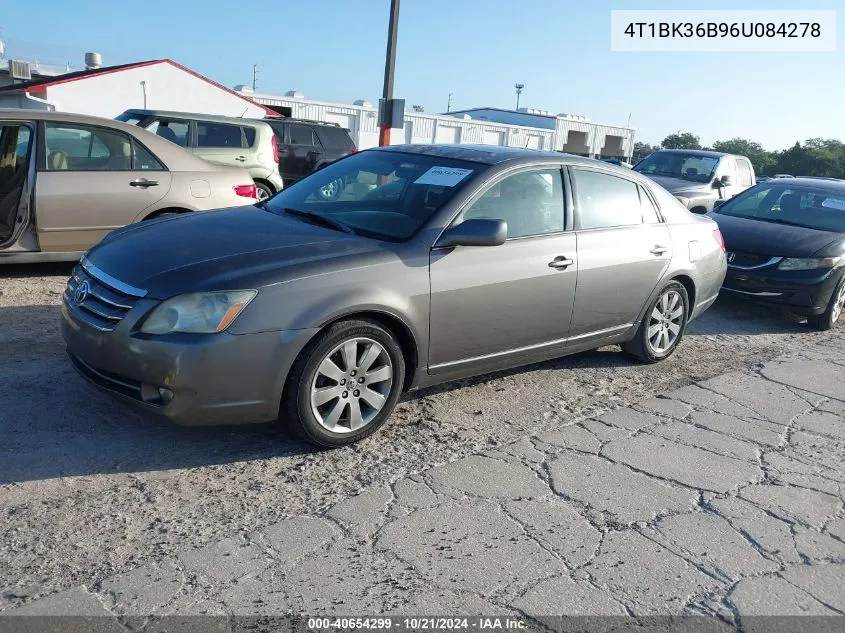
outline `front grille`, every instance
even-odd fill
[[[754,253],[739,251],[729,251],[728,256],[730,266],[743,267],[754,267],[764,265],[772,260],[771,255],[763,255]],[[734,258],[730,258],[732,254]]]
[[[64,299],[67,305],[75,311],[77,317],[96,329],[103,331],[112,331],[116,326],[146,293],[141,290],[130,287],[110,277],[83,259],[73,270],[64,293]],[[84,291],[78,292],[83,285]]]

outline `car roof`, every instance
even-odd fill
[[[772,179],[766,181],[766,185],[788,188],[800,186],[842,195],[845,194],[845,181],[836,179],[830,179],[819,177],[796,177],[792,178]]]
[[[138,109],[127,109],[123,114],[140,114],[146,116],[165,116],[183,118],[194,120],[227,123],[233,123],[237,122],[248,125],[263,124],[267,125],[265,121],[251,117],[234,117],[177,111]]]
[[[692,155],[713,157],[715,158],[725,156],[739,156],[736,154],[732,154],[710,150],[679,149],[659,149],[654,153],[667,153],[688,154]]]
[[[608,167],[616,167],[609,163],[564,153],[548,151],[501,146],[477,144],[411,144],[409,145],[393,145],[376,148],[380,151],[398,152],[412,154],[423,154],[438,157],[469,161],[492,165],[516,159],[541,159],[552,161],[581,162],[591,164],[598,164]]]

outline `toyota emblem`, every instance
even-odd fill
[[[90,291],[90,286],[88,281],[84,281],[79,284],[74,293],[74,299],[77,304],[82,304],[87,298]]]
[[[734,259],[735,261],[736,256],[734,252],[728,252],[727,255],[727,262],[729,263],[733,263]]]

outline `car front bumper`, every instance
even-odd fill
[[[309,329],[267,332],[239,335],[224,333],[209,335],[176,334],[161,336],[142,335],[137,330],[137,324],[157,302],[142,299],[112,331],[103,331],[89,325],[77,309],[63,299],[61,329],[71,361],[78,372],[95,386],[142,410],[163,416],[180,425],[248,424],[271,421],[277,417],[285,378],[297,355],[315,331]]]
[[[843,268],[797,271],[781,271],[775,268],[751,270],[729,267],[721,290],[764,303],[779,306],[791,312],[806,316],[821,314],[826,309],[836,285],[843,274]]]

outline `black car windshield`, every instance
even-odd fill
[[[687,153],[664,151],[660,151],[651,154],[638,163],[633,169],[638,172],[650,176],[667,176],[702,183],[708,182],[713,178],[719,158],[711,156]]]
[[[267,210],[280,215],[289,214],[307,221],[319,221],[321,216],[330,222],[322,223],[327,226],[332,223],[356,234],[392,241],[404,241],[412,236],[441,208],[478,173],[488,167],[482,164],[428,155],[374,150],[367,150],[355,154],[331,164],[284,189],[261,206]]]
[[[831,190],[823,187],[805,186],[791,186],[786,178],[767,181],[749,189],[717,208],[714,212],[719,214],[798,226],[827,231],[845,233],[845,190]]]

